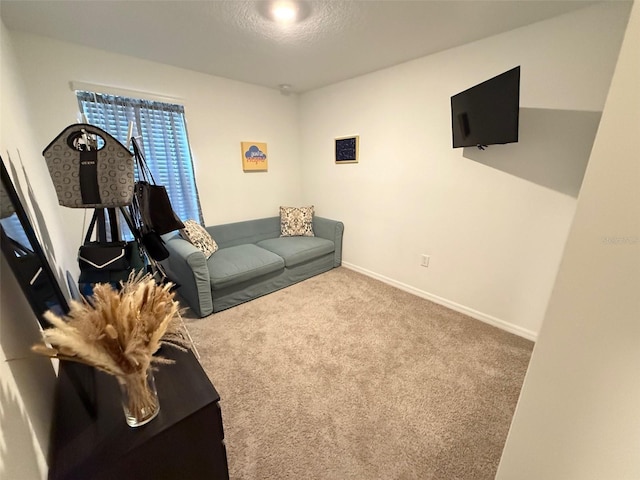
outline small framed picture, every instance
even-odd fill
[[[250,171],[267,171],[268,169],[267,144],[258,142],[241,142],[242,159],[243,171],[247,172]]]
[[[359,138],[358,134],[357,136],[339,137],[335,139],[335,164],[352,163],[358,163]]]

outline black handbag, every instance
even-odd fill
[[[88,262],[80,260],[80,251],[79,254],[80,271],[79,284],[87,283],[89,284],[100,283],[111,283],[116,285],[120,282],[126,282],[132,271],[139,271],[145,268],[144,261],[137,242],[133,241],[131,242],[119,242],[125,244],[123,251],[124,256],[114,262],[104,265],[100,268]],[[100,245],[90,245],[88,249],[82,249],[87,245],[83,245],[80,249],[83,253],[91,258],[110,259],[107,255],[96,253],[101,250]],[[119,257],[117,246],[111,252],[111,258]],[[106,250],[111,250],[108,245]]]
[[[84,243],[78,250],[78,261],[80,269],[79,283],[116,283],[127,280],[130,273],[134,270],[140,270],[146,267],[137,240],[131,241],[113,241],[107,242],[105,238],[95,241],[90,241],[98,217],[104,225],[104,213],[97,210],[94,214],[87,232]],[[115,236],[114,233],[115,213],[110,211],[110,219],[112,223],[112,240]]]
[[[78,261],[81,270],[94,270],[98,271],[121,270],[127,270],[131,266],[127,256],[131,254],[131,250],[130,245],[126,242],[121,242],[111,242],[104,244],[97,242],[92,242],[86,243],[79,248],[78,255]]]
[[[142,243],[146,251],[152,259],[156,261],[160,261],[164,260],[169,257],[170,254],[165,245],[165,243],[161,236],[154,231],[150,231],[142,235]]]
[[[137,143],[136,138],[131,138],[134,152],[134,156],[139,168],[139,175],[140,179],[135,185],[134,195],[137,202],[141,222],[146,231],[154,231],[159,235],[165,234],[175,230],[184,228],[184,225],[173,209],[167,192],[164,186],[156,184],[151,172]]]

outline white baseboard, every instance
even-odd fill
[[[432,294],[395,280],[349,263],[343,261],[341,266],[365,275],[402,290],[446,307],[475,319],[491,325],[511,333],[535,342],[537,338],[537,334],[530,330],[523,328],[500,319],[483,313],[446,299]]]

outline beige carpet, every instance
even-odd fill
[[[203,319],[187,319],[187,324],[202,357],[200,361],[220,394],[231,480],[341,480],[410,479],[469,480],[494,479],[496,470],[534,343],[495,328],[342,267],[269,295]]]

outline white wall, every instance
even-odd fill
[[[50,360],[32,353],[29,347],[40,340],[40,332],[37,320],[19,285],[5,259],[4,255],[0,255],[0,268],[2,280],[2,288],[0,292],[0,480],[36,480],[47,476],[47,457],[56,376]]]
[[[1,87],[0,122],[0,154],[7,169],[12,177],[14,185],[49,261],[61,284],[65,284],[64,269],[64,260],[72,253],[65,237],[65,226],[60,215],[54,188],[42,158],[40,146],[36,139],[37,129],[33,114],[27,101],[28,95],[24,88],[24,81],[18,70],[17,56],[12,36],[1,23],[1,38],[0,55],[1,59],[0,82]]]
[[[277,90],[254,86],[221,78],[26,34],[11,32],[18,54],[19,66],[33,119],[35,136],[40,152],[22,161],[45,168],[41,150],[68,125],[77,121],[77,102],[69,84],[70,80],[148,93],[145,97],[161,96],[174,98],[185,107],[189,138],[194,160],[197,185],[206,224],[214,224],[277,215],[280,204],[298,204],[301,200],[297,96],[282,96]],[[240,141],[267,142],[269,161],[268,172],[243,173],[241,163]],[[82,211],[57,207],[66,227],[66,238],[73,253],[67,259],[66,268],[73,271],[76,251],[82,240]]]
[[[344,260],[348,266],[534,339],[541,324],[574,211],[578,191],[611,78],[628,16],[629,5],[609,2],[301,95],[300,116],[305,203],[315,203],[318,214],[345,221]],[[517,65],[522,65],[520,143],[491,147],[483,152],[451,148],[450,96]],[[360,164],[334,165],[333,150],[334,137],[360,134]],[[431,255],[429,268],[419,266],[422,253]],[[561,120],[568,117],[580,120],[567,125]]]
[[[28,347],[40,339],[38,322],[4,257],[0,255],[1,294],[0,299],[0,480],[47,478],[46,456],[48,445],[55,374],[50,360],[31,353]],[[16,72],[14,51],[10,36],[0,21],[0,153],[7,168],[15,173],[14,184],[24,194],[22,200],[54,270],[59,272],[54,247],[61,248],[60,232],[64,228],[57,218],[55,209],[50,208],[50,195],[56,196],[52,189],[42,185],[43,172],[25,164],[33,190],[29,190],[20,161],[38,154],[37,147],[31,138],[33,132],[28,112],[23,103],[25,96],[21,88],[22,82]],[[39,228],[38,219],[43,214],[51,219],[46,228]],[[35,191],[39,197],[36,201]]]
[[[640,6],[636,1],[630,21],[578,202],[575,216],[549,306],[533,355],[496,478],[502,480],[635,480],[640,478],[640,376],[640,166],[637,143],[640,132]]]

